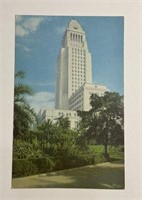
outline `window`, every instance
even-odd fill
[[[70,35],[70,40],[72,40],[72,32]]]

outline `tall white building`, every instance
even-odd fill
[[[54,122],[61,116],[68,117],[71,123],[71,128],[75,128],[78,123],[80,119],[77,115],[76,110],[82,110],[86,111],[90,110],[90,97],[92,93],[97,94],[101,97],[108,89],[104,86],[96,85],[92,84],[92,72],[91,55],[88,49],[86,37],[85,33],[83,29],[79,23],[73,18],[68,25],[63,38],[62,42],[62,46],[59,53],[57,61],[57,65],[56,88],[56,92],[55,109],[43,109],[39,117],[41,122],[46,121],[48,118]]]
[[[57,61],[57,67],[56,88],[56,99],[55,108],[58,109],[69,109],[69,99],[73,93],[79,89],[84,83],[92,83],[92,70],[91,59],[91,55],[88,49],[85,32],[84,31],[80,24],[74,19],[72,19],[68,25],[68,26],[65,32],[62,42],[62,46],[59,53]]]

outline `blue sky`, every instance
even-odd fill
[[[59,51],[61,47],[61,43],[63,36],[68,24],[73,17],[79,22],[85,31],[89,50],[92,56],[92,73],[93,83],[97,84],[106,85],[110,91],[115,91],[123,94],[124,87],[123,84],[124,80],[123,75],[124,68],[123,63],[123,58],[124,21],[123,17],[92,17],[61,16],[16,16],[15,33],[15,71],[22,70],[25,72],[25,77],[21,82],[27,84],[33,88],[35,95],[27,98],[32,107],[37,111],[43,107],[54,107],[55,96],[56,74],[56,62]]]

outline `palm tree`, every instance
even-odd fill
[[[57,122],[57,126],[59,126],[61,128],[65,129],[69,129],[70,127],[70,122],[68,117],[64,117],[62,116],[58,118]]]
[[[19,139],[24,139],[26,138],[26,134],[29,130],[35,121],[36,117],[34,111],[28,104],[25,97],[28,95],[33,95],[33,93],[32,89],[28,86],[23,84],[18,83],[15,85],[14,92],[14,139],[21,138]],[[20,78],[24,78],[24,73],[23,71],[19,71],[15,74],[15,78],[19,77]]]

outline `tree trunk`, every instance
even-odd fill
[[[104,152],[106,156],[108,154],[107,149],[108,146],[106,142],[104,146]]]
[[[107,132],[105,133],[105,137],[104,150],[104,154],[106,161],[107,161],[111,160],[109,159],[108,148],[108,122],[107,124]]]
[[[108,152],[108,144],[106,142],[104,145],[104,156],[107,162],[111,161],[110,160]]]

